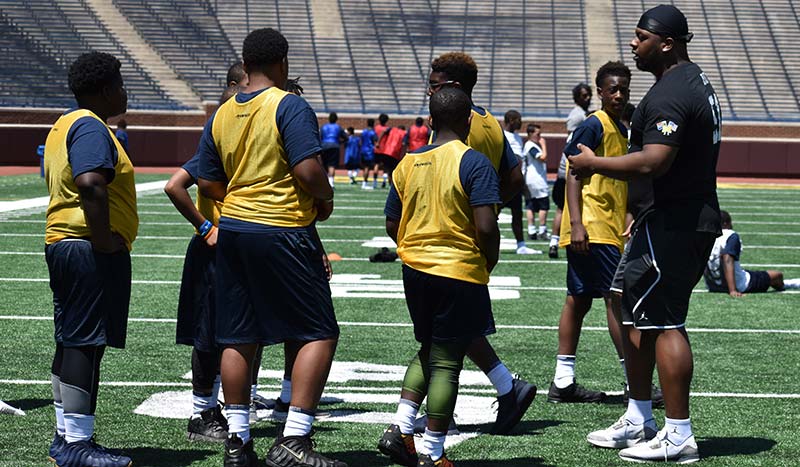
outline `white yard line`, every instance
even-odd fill
[[[0,202],[0,213],[37,208],[44,208],[48,206],[50,200],[49,196],[40,197],[13,201],[4,201]],[[136,184],[136,189],[137,193],[143,193],[158,190],[163,190],[167,180]]]

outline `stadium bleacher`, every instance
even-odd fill
[[[357,2],[342,0],[196,0],[111,0],[167,65],[204,100],[217,100],[227,67],[236,60],[247,32],[258,27],[277,27],[290,41],[290,76],[301,76],[308,102],[319,112],[380,113],[413,115],[425,113],[425,89],[430,61],[443,52],[458,50],[472,54],[481,72],[473,97],[499,116],[512,107],[531,117],[562,117],[572,108],[571,89],[576,82],[593,80],[584,22],[587,0],[565,0],[532,4],[523,0],[365,0]],[[800,6],[791,0],[670,0],[686,13],[695,36],[689,53],[714,83],[726,120],[800,121],[800,50],[792,42],[800,32]],[[62,81],[70,61],[84,50],[97,49],[116,54],[122,62],[131,108],[178,109],[193,106],[170,97],[159,85],[159,77],[149,75],[109,28],[100,21],[85,0],[0,0],[0,58],[6,65],[0,73],[0,106],[63,106],[72,101]],[[612,0],[614,29],[608,36],[616,38],[619,58],[631,64],[629,42],[641,11],[664,0]],[[634,70],[632,101],[637,102],[654,82],[651,75]],[[48,76],[32,87],[20,85],[18,76]]]

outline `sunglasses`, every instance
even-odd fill
[[[450,81],[436,82],[429,82],[428,85],[428,89],[431,91],[436,91],[442,87],[444,86],[457,84],[458,82],[459,81],[448,80]]]

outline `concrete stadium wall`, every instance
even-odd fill
[[[734,176],[800,178],[800,125],[728,124],[723,126],[724,134],[718,170],[719,175]],[[202,126],[213,110],[213,106],[204,111],[175,113],[131,112],[125,115],[129,128],[129,153],[135,165],[172,167],[180,165],[193,155],[202,132]],[[40,144],[44,144],[50,126],[62,112],[58,110],[0,109],[0,165],[16,165],[35,166],[39,163],[35,148]],[[548,167],[551,172],[556,170],[565,139],[563,121],[542,121],[541,125],[548,140]],[[365,118],[342,116],[338,122],[344,127],[351,126],[361,130],[365,125]],[[396,118],[389,122],[395,125],[413,125],[413,118]],[[320,116],[320,124],[327,122],[327,116]],[[109,123],[114,126],[118,119],[112,119]]]

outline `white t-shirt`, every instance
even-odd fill
[[[532,141],[527,141],[524,146],[523,151],[523,158],[526,184],[531,198],[546,198],[549,194],[547,180],[547,171],[546,162],[538,159],[542,152],[542,148],[536,143]]]
[[[721,258],[722,254],[727,254],[732,256],[734,260],[734,278],[736,291],[745,292],[749,286],[750,278],[750,274],[740,266],[740,257],[742,246],[740,238],[734,230],[730,229],[723,229],[721,236],[716,239],[710,255],[704,275],[708,287],[710,291],[729,292],[724,277],[724,272]]]
[[[568,115],[566,123],[568,134],[566,142],[566,146],[570,143],[573,133],[577,128],[587,117],[586,112],[582,107],[575,105]],[[558,178],[566,179],[566,168],[567,160],[566,155],[562,154],[558,170]]]
[[[523,151],[523,145],[521,136],[515,132],[504,130],[504,134],[511,148],[513,153],[522,161]]]

